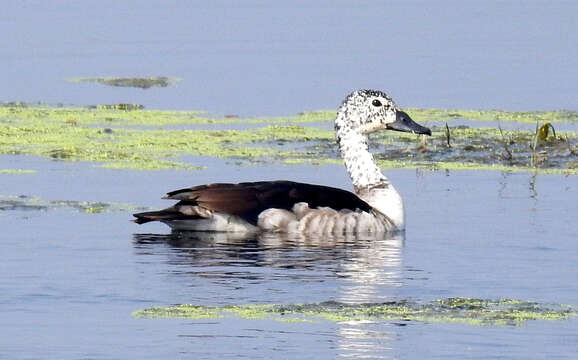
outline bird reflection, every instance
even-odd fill
[[[295,298],[302,302],[309,302],[312,295],[306,289],[328,293],[330,300],[346,303],[382,302],[395,299],[397,290],[402,284],[402,255],[404,239],[404,233],[395,234],[331,236],[298,235],[279,233],[268,233],[248,234],[204,232],[174,232],[166,235],[148,234],[133,234],[135,252],[142,255],[165,255],[168,263],[175,265],[184,273],[215,281],[220,287],[214,294],[227,293],[222,286],[236,282],[255,284],[257,280],[264,282],[269,290],[275,286],[273,281],[285,278],[291,281],[282,288],[288,292],[282,299]],[[381,358],[390,356],[393,334],[382,328],[369,331],[366,324],[355,322],[337,323],[335,344],[341,357],[362,358]],[[311,285],[326,280],[335,285],[327,289],[327,285]],[[274,297],[257,301],[276,302]],[[260,291],[252,296],[264,296]],[[237,299],[241,304],[247,299]]]
[[[277,233],[258,233],[254,234],[218,232],[173,232],[169,234],[133,234],[134,248],[138,254],[165,253],[170,263],[187,264],[194,266],[211,265],[232,266],[236,265],[249,266],[265,266],[289,268],[303,268],[328,267],[333,268],[338,277],[349,277],[356,272],[360,283],[373,282],[379,284],[389,283],[384,278],[392,274],[388,271],[384,276],[372,273],[372,268],[399,267],[403,240],[403,233],[393,235],[389,234],[364,235],[354,234],[339,236],[312,235]]]

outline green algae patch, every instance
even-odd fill
[[[185,305],[177,305],[170,307],[154,307],[133,312],[132,316],[146,318],[177,318],[200,319],[213,319],[222,317],[222,316],[218,308],[195,305],[183,304]]]
[[[220,157],[238,157],[250,160],[261,156],[274,155],[281,153],[268,147],[255,146],[254,141],[269,139],[271,135],[271,131],[227,130],[205,130],[148,128],[144,129],[117,127],[113,128],[93,125],[83,125],[71,115],[51,117],[48,113],[44,116],[15,118],[13,116],[0,122],[0,153],[40,155],[54,160],[65,161],[88,161],[97,162],[106,167],[150,170],[155,169],[200,169],[201,165],[175,160],[182,155],[206,155]]]
[[[430,108],[426,109],[414,108],[408,108],[404,110],[411,116],[413,120],[420,122],[431,121],[449,121],[455,119],[465,119],[475,121],[509,121],[525,123],[548,122],[574,122],[578,121],[578,111],[566,110],[544,111],[515,111],[493,110],[469,110],[447,109],[440,109]]]
[[[211,118],[198,111],[145,110],[139,104],[117,104],[88,107],[57,107],[29,104],[10,103],[0,107],[0,154],[25,155],[39,155],[55,161],[87,161],[106,168],[138,170],[199,170],[207,166],[202,162],[193,163],[190,156],[208,156],[230,159],[239,164],[281,163],[286,164],[316,164],[341,163],[330,124],[335,115],[335,111],[314,111],[286,117],[224,118]],[[574,112],[532,112],[509,117],[515,122],[526,116],[530,119],[549,119],[533,130],[503,130],[499,128],[459,126],[433,126],[433,137],[417,136],[413,134],[384,132],[371,136],[369,142],[379,164],[384,168],[468,169],[578,174],[578,132],[556,130],[556,121],[575,121]],[[419,121],[435,121],[445,117],[455,118],[465,116],[487,120],[487,114],[495,114],[494,119],[506,118],[503,112],[485,112],[475,113],[427,109],[412,109]]]
[[[231,305],[220,308],[222,312],[248,319],[261,319],[270,317],[275,318],[276,313],[274,305],[266,304],[249,304],[247,305]]]
[[[108,202],[74,201],[76,200],[45,200],[39,197],[23,195],[16,196],[10,195],[0,195],[0,211],[45,211],[59,209],[70,209],[78,212],[91,214],[98,213],[136,211],[145,210],[145,208],[126,203]]]
[[[97,83],[109,86],[120,87],[131,87],[144,89],[148,89],[152,87],[167,87],[178,83],[182,79],[163,76],[157,77],[93,77],[95,78],[87,77],[70,78],[66,81],[73,82],[82,82]]]
[[[268,319],[287,322],[302,321],[306,320],[296,316],[284,316],[288,314],[280,314],[277,310],[277,305],[259,304],[237,305],[232,305],[216,307],[188,304],[182,304],[169,307],[154,307],[135,311],[131,315],[141,318],[179,318],[196,319],[221,318],[229,316],[234,316],[246,319]]]
[[[40,122],[45,122],[84,126],[90,125],[123,126],[159,126],[181,124],[206,124],[211,123],[211,119],[201,117],[203,111],[145,110],[141,104],[102,104],[84,107],[56,107],[44,105],[10,106],[0,106],[0,120],[4,123],[15,123],[23,122],[33,124]],[[223,122],[233,122],[226,119]]]
[[[280,321],[314,321],[323,320],[335,322],[356,321],[385,321],[389,320],[431,322],[460,323],[475,325],[516,325],[529,320],[562,320],[577,316],[577,312],[568,305],[546,305],[534,302],[512,299],[499,299],[495,300],[468,298],[445,298],[426,303],[421,303],[405,300],[380,303],[348,304],[332,301],[318,303],[285,305],[261,304],[214,306],[189,305],[185,304],[167,307],[156,307],[135,311],[132,316],[141,317],[170,317],[196,319],[209,318],[218,318],[234,316],[246,319],[266,319]]]
[[[101,166],[105,168],[115,169],[136,170],[168,170],[172,169],[175,170],[200,170],[204,169],[204,166],[196,166],[181,162],[176,161],[152,159],[137,159],[109,161],[103,163]]]
[[[272,139],[279,140],[299,140],[303,141],[312,140],[333,140],[334,135],[333,131],[324,130],[314,127],[310,127],[294,124],[292,125],[269,125],[258,130],[259,132]]]
[[[31,174],[36,173],[36,170],[26,169],[0,169],[0,174]]]
[[[101,110],[121,110],[126,111],[143,110],[145,106],[138,104],[132,104],[120,103],[118,104],[100,104],[95,106],[96,109]]]

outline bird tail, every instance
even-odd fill
[[[148,222],[155,221],[172,220],[178,217],[179,213],[174,211],[161,210],[157,211],[153,211],[136,213],[132,215],[136,218],[131,220],[138,224],[143,224]]]

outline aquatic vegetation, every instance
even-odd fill
[[[332,301],[317,303],[280,305],[270,304],[258,304],[215,306],[192,305],[186,304],[164,307],[154,307],[136,311],[132,315],[136,317],[171,317],[195,319],[216,318],[231,316],[235,316],[247,319],[267,319],[279,321],[307,321],[324,320],[337,322],[366,320],[375,321],[391,320],[431,322],[455,322],[473,325],[516,325],[529,320],[558,320],[567,319],[578,314],[574,309],[565,305],[545,305],[534,302],[512,299],[501,299],[493,300],[469,298],[447,298],[425,303],[420,303],[408,300],[404,300],[381,303],[348,304]]]
[[[133,315],[139,317],[162,317],[166,318],[179,317],[184,317],[194,319],[219,318],[223,316],[217,307],[209,307],[198,305],[191,305],[178,305],[170,307],[158,307],[136,311]],[[187,316],[183,316],[183,314],[187,314]]]
[[[551,123],[546,123],[540,126],[536,122],[536,129],[534,137],[534,140],[531,145],[531,166],[536,167],[540,161],[544,161],[545,157],[540,158],[536,151],[539,145],[544,144],[548,140],[549,130],[552,130],[554,142],[557,139],[555,130]],[[543,152],[546,154],[548,152]]]
[[[133,110],[143,110],[145,106],[138,104],[131,104],[122,103],[118,104],[100,104],[93,107],[99,110],[124,110],[128,111]]]
[[[295,116],[243,118],[231,117],[211,118],[198,111],[145,110],[138,104],[99,105],[92,107],[53,107],[30,104],[11,103],[0,106],[0,154],[38,155],[57,161],[89,161],[108,168],[149,170],[156,169],[202,169],[206,165],[183,160],[183,155],[201,155],[234,159],[238,163],[282,163],[286,164],[307,163],[316,164],[339,163],[330,122],[334,116],[334,111],[319,111],[302,113]],[[512,113],[493,111],[476,112],[432,109],[410,109],[410,113],[420,121],[436,121],[465,116],[523,121],[548,118],[535,132],[528,130],[505,130],[498,128],[470,126],[450,126],[448,122],[441,126],[433,126],[434,136],[429,138],[406,134],[380,134],[371,138],[371,145],[378,148],[377,160],[382,167],[418,167],[430,169],[494,169],[508,171],[531,171],[565,173],[578,173],[577,158],[578,132],[554,130],[553,121],[573,121],[578,119],[578,112],[546,112]]]
[[[36,170],[26,169],[0,169],[0,174],[27,174],[36,173]]]
[[[49,201],[33,196],[21,195],[17,196],[7,195],[0,195],[0,211],[45,211],[54,209],[65,208],[72,209],[84,213],[98,213],[122,211],[127,211],[144,210],[144,208],[129,204],[123,203],[99,202],[64,200],[53,200]]]
[[[451,127],[452,139],[452,148],[447,147],[447,140],[445,136],[434,136],[428,140],[428,146],[424,147],[421,143],[414,146],[422,151],[412,153],[410,147],[404,151],[392,152],[387,154],[387,160],[404,160],[409,157],[421,167],[455,169],[464,168],[477,169],[497,169],[509,171],[537,171],[549,173],[574,173],[568,165],[576,158],[571,150],[578,141],[576,132],[570,131],[560,133],[564,136],[549,137],[547,141],[540,143],[538,149],[548,154],[536,168],[532,161],[533,144],[535,140],[535,132],[523,130],[513,130],[505,131],[500,128],[472,128],[464,126]],[[434,132],[441,127],[434,127]]]
[[[71,78],[66,80],[72,82],[89,82],[98,83],[110,86],[121,87],[134,87],[143,89],[147,89],[153,87],[167,87],[181,81],[181,79],[162,76],[158,77],[147,77],[143,78],[137,77],[97,77],[93,78],[87,77]]]
[[[451,148],[451,133],[448,125],[446,121],[445,126],[445,132],[447,147],[450,148]]]
[[[567,110],[547,111],[527,111],[523,112],[496,110],[468,110],[446,109],[430,109],[406,108],[405,111],[415,120],[419,122],[428,121],[448,121],[454,119],[465,119],[475,121],[483,120],[486,121],[512,121],[525,123],[548,122],[574,122],[578,121],[578,111]]]
[[[509,148],[509,144],[513,143],[513,140],[510,138],[506,139],[506,137],[505,137],[502,129],[500,125],[498,127],[502,141],[505,153],[502,154],[502,159],[507,160],[505,161],[510,161],[514,158],[513,157],[512,153]]]
[[[553,135],[553,137],[556,138],[556,132],[552,124],[548,122],[538,127],[537,123],[536,138],[540,141],[545,141],[548,139],[549,131],[551,128]]]

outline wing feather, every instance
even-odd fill
[[[179,215],[173,211],[181,206],[197,206],[215,212],[227,213],[238,216],[252,224],[257,224],[258,215],[266,209],[273,208],[291,210],[295,203],[306,202],[310,208],[328,207],[338,211],[344,209],[370,211],[372,207],[352,193],[341,189],[325,186],[280,180],[276,181],[246,182],[234,184],[230,183],[218,183],[203,185],[172,191],[167,194],[166,199],[181,200],[170,209],[174,215]],[[161,214],[156,213],[157,220]],[[171,215],[164,213],[167,217]]]

